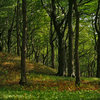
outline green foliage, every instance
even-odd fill
[[[79,6],[80,9],[80,11],[83,15],[82,17],[86,18],[87,17],[91,14],[95,13],[97,8],[96,7],[97,7],[97,0],[91,0],[89,3],[85,3],[85,2],[87,2],[87,0],[84,0],[81,4],[83,4],[83,5]],[[85,4],[84,4],[85,3]]]

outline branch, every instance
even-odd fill
[[[79,3],[80,3],[84,0],[80,0]]]
[[[67,14],[64,27],[63,32],[62,32],[64,36],[64,33],[66,29],[68,22],[68,14]]]
[[[5,29],[4,27],[0,33],[0,38],[3,33],[4,33]]]
[[[61,21],[58,26],[61,27],[66,19],[68,18],[68,14],[66,15],[65,15],[63,19]]]
[[[58,24],[56,20],[56,13],[55,15],[56,11],[55,0],[51,0],[51,10],[52,8],[51,13],[51,17],[53,21],[55,29],[57,30],[55,31],[61,31],[57,29],[59,29],[59,28]]]
[[[94,0],[89,0],[83,3],[82,3],[81,3],[83,1],[81,0],[79,1],[82,1],[80,2],[81,4],[77,5],[80,6],[82,6]]]
[[[61,8],[62,14],[66,14],[63,7],[62,7],[58,1],[57,2],[58,6]]]
[[[92,21],[92,25],[94,38],[95,44],[95,50],[97,49],[96,46],[97,48],[97,43],[96,38],[95,29],[93,23],[93,18]]]

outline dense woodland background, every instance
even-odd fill
[[[61,76],[71,77],[75,77],[76,79],[76,85],[80,85],[80,77],[96,77],[100,78],[100,0],[21,0],[0,0],[0,51],[3,52],[10,54],[14,54],[16,56],[21,56],[21,78],[19,82],[21,85],[25,85],[27,83],[26,66],[25,59],[29,60],[33,63],[42,63],[42,64],[57,70],[57,71],[56,75]]]
[[[16,100],[14,99],[21,100],[56,100],[85,100],[89,99],[94,100],[99,100],[100,96],[100,0],[0,0],[0,99],[3,100]]]

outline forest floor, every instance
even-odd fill
[[[0,100],[100,100],[100,79],[98,78],[81,78],[81,83],[80,87],[76,87],[75,84],[75,79],[73,78],[63,77],[55,76],[56,72],[57,71],[49,67],[43,65],[39,63],[37,65],[36,63],[34,64],[28,60],[26,60],[26,68],[27,74],[26,72],[27,78],[27,85],[23,86],[21,86],[19,85],[20,75],[20,57],[15,56],[10,54],[2,53],[0,53]]]

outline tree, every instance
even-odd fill
[[[58,71],[57,75],[62,76],[63,76],[65,67],[65,51],[64,53],[65,46],[64,48],[65,44],[64,46],[65,42],[64,39],[64,35],[66,28],[68,20],[67,8],[65,11],[63,8],[60,4],[61,1],[51,0],[49,3],[49,5],[47,4],[45,4],[44,5],[43,0],[41,0],[41,2],[43,6],[47,12],[53,22],[54,28],[57,35],[58,43],[58,65],[59,63],[58,67]],[[47,5],[50,7],[48,9]]]
[[[15,17],[15,11],[16,7],[14,10],[14,12],[12,22],[10,28],[8,30],[8,40],[7,44],[8,48],[8,53],[10,53],[11,49],[11,37],[14,25]]]
[[[17,38],[17,55],[19,56],[20,55],[19,52],[20,43],[19,40],[19,7],[20,9],[19,4],[19,0],[17,0],[17,4],[16,13],[16,26]]]
[[[72,19],[73,5],[73,0],[69,0],[69,6],[68,19],[68,27],[69,41],[69,54],[68,67],[68,76],[70,77],[72,75],[73,71],[73,36],[72,23]]]
[[[80,83],[80,71],[79,58],[78,52],[79,40],[79,15],[77,3],[77,0],[74,0],[75,16],[76,16],[76,24],[75,28],[76,28],[75,41],[75,70],[76,82],[75,81],[76,85],[78,85],[79,87]]]
[[[27,29],[26,24],[26,0],[22,0],[22,7],[23,21],[23,28],[22,41],[21,55],[21,79],[19,83],[21,85],[25,85],[27,81],[26,78],[26,70],[25,66],[26,68],[25,57],[25,52],[26,38],[26,33]]]
[[[64,37],[64,34],[66,29],[67,23],[67,19],[68,17],[67,16],[69,15],[65,14],[65,15],[63,19],[62,19],[60,23],[58,22],[57,21],[56,7],[56,3],[55,0],[51,0],[51,12],[52,10],[51,14],[51,18],[52,18],[56,33],[57,33],[58,39],[58,61],[59,65],[58,68],[58,73],[56,73],[60,76],[63,76],[64,72],[65,64],[65,55],[64,48],[65,50],[64,43],[64,39],[63,41]]]
[[[96,76],[100,78],[100,11],[99,13],[100,9],[100,0],[98,0],[98,5],[95,19],[95,28],[98,35],[97,46],[97,71]]]
[[[53,33],[53,22],[51,18],[50,25],[50,40],[51,52],[51,67],[54,68],[54,42],[56,38],[52,38],[54,37],[55,30]]]

